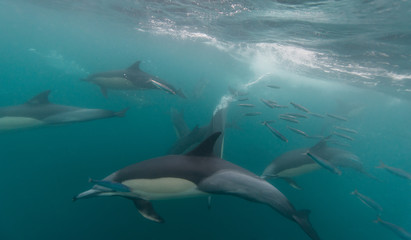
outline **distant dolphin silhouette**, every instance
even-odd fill
[[[290,151],[287,152],[274,159],[265,169],[262,175],[263,178],[280,178],[284,180],[296,189],[302,189],[292,178],[321,168],[317,163],[306,154],[308,151],[328,161],[338,167],[342,167],[351,168],[372,178],[376,179],[374,176],[364,170],[363,165],[360,161],[358,156],[342,149],[328,147],[326,140],[322,140],[317,144],[310,148],[303,148]]]
[[[130,90],[153,89],[160,89],[174,95],[177,95],[181,97],[186,98],[182,91],[174,88],[174,87],[163,80],[155,76],[149,74],[145,72],[140,69],[140,65],[141,61],[137,61],[132,65],[125,69],[103,72],[93,74],[82,80],[89,82],[91,82],[99,86],[103,95],[107,97],[107,89],[118,90]]]
[[[214,113],[210,121],[207,125],[199,127],[198,125],[196,126],[190,131],[187,125],[184,120],[183,114],[179,112],[174,108],[171,115],[174,127],[176,131],[178,138],[171,148],[168,153],[171,154],[182,154],[193,148],[195,146],[200,143],[212,134],[216,132],[223,132],[225,128],[227,107],[218,110]],[[224,145],[223,138],[219,138],[217,143],[214,147],[214,152],[216,156],[222,157],[223,153],[223,149]]]
[[[65,124],[66,123],[89,121],[98,119],[116,117],[123,117],[128,109],[128,108],[118,112],[114,112],[109,110],[99,109],[92,109],[61,105],[54,104],[48,101],[48,97],[51,90],[47,90],[37,95],[25,103],[20,105],[3,107],[0,108],[0,130],[9,130],[26,128],[47,125]]]
[[[163,218],[155,211],[150,201],[154,200],[194,196],[206,196],[212,194],[218,194],[233,195],[248,200],[265,204],[271,207],[287,218],[297,223],[311,238],[316,240],[320,239],[308,219],[309,210],[297,211],[289,201],[277,188],[245,169],[222,159],[213,156],[213,147],[222,132],[218,132],[213,134],[187,155],[170,155],[142,161],[119,170],[111,174],[102,180],[91,180],[95,185],[90,189],[75,196],[72,200],[101,196],[120,196],[132,200],[140,213],[147,219],[157,222],[164,222]]]

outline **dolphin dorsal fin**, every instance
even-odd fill
[[[140,65],[141,61],[137,61],[126,69],[131,70],[137,71],[140,70]]]
[[[48,97],[50,93],[50,90],[47,90],[35,96],[29,100],[28,99],[27,104],[48,104],[49,102]]]
[[[221,132],[215,132],[206,139],[201,143],[193,150],[186,154],[186,155],[191,156],[209,156],[207,157],[213,156],[213,151],[214,145],[216,141],[221,134]]]

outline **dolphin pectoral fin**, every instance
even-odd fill
[[[100,89],[104,97],[107,98],[108,96],[107,89],[105,87],[101,86],[100,85]]]
[[[320,240],[320,238],[318,234],[313,227],[310,222],[309,219],[310,210],[305,210],[307,209],[303,210],[297,211],[293,217],[294,221],[302,228],[304,232],[314,240]]]
[[[210,211],[211,207],[211,196],[208,196],[207,200],[208,202],[208,208]]]
[[[133,201],[134,204],[138,210],[141,215],[146,218],[150,220],[155,222],[162,223],[164,222],[164,220],[161,216],[157,214],[152,205],[149,201],[138,198],[128,198]]]
[[[298,190],[302,190],[303,188],[297,184],[297,183],[294,179],[285,177],[282,177],[280,178],[287,182],[290,186]]]

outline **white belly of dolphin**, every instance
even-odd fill
[[[92,79],[92,82],[96,83],[98,85],[102,86],[106,88],[113,89],[121,90],[136,89],[136,87],[132,82],[125,78],[117,77],[98,77]]]
[[[121,183],[130,188],[130,190],[132,193],[142,197],[143,198],[149,200],[153,200],[173,198],[179,198],[204,195],[208,193],[197,190],[197,185],[190,181],[184,179],[178,178],[173,178],[165,177],[167,178],[147,179],[139,179],[127,180]]]
[[[306,164],[295,168],[291,168],[283,171],[277,174],[277,176],[282,177],[292,177],[301,175],[318,169],[321,167],[318,164],[314,163],[311,164]]]
[[[0,131],[27,128],[40,126],[45,124],[44,122],[33,118],[23,117],[3,117],[1,118],[0,119]]]

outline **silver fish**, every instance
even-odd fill
[[[305,115],[296,113],[286,113],[285,115],[294,117],[299,118],[309,118]]]
[[[342,121],[348,121],[348,119],[344,117],[332,114],[328,114],[328,112],[326,115],[332,118]]]
[[[307,113],[309,114],[316,117],[321,118],[325,118],[325,116],[317,113],[315,113],[309,112],[311,113]]]
[[[310,112],[307,108],[301,105],[297,104],[293,102],[290,102],[291,106],[292,105],[297,109],[305,112],[308,113]]]
[[[276,129],[271,126],[270,126],[268,121],[264,121],[264,122],[261,123],[270,129],[268,130],[270,130],[274,135],[280,139],[285,142],[288,142],[288,139],[283,135]]]
[[[407,240],[411,240],[411,233],[407,232],[406,230],[401,227],[398,226],[394,224],[383,220],[378,216],[378,218],[373,222],[378,223],[380,223],[381,224],[390,230],[402,239]]]
[[[328,161],[318,156],[307,151],[306,154],[308,156],[318,164],[322,167],[331,172],[335,174],[340,175],[342,174],[340,170],[331,163]]]
[[[411,174],[401,169],[385,165],[382,161],[380,161],[380,165],[375,168],[381,168],[385,169],[389,172],[393,174],[406,179],[411,180]]]
[[[339,133],[337,132],[333,132],[332,134],[339,137],[352,141],[354,141],[354,138],[351,137],[344,134]]]
[[[278,118],[289,122],[295,123],[299,123],[299,121],[297,119],[285,117],[283,116],[281,116]]]
[[[357,189],[356,189],[350,194],[354,195],[366,205],[371,208],[375,210],[378,214],[379,216],[382,213],[383,209],[379,204],[372,199],[360,193],[359,193]]]
[[[309,135],[305,133],[305,132],[295,128],[287,126],[287,128],[296,133],[306,137]]]
[[[343,127],[337,126],[336,126],[333,128],[344,131],[350,133],[357,134],[359,133],[355,130]]]
[[[275,89],[279,89],[280,87],[276,85],[270,84],[268,85],[267,86],[267,87]]]
[[[255,107],[255,105],[251,104],[238,104],[238,106],[245,107]]]

